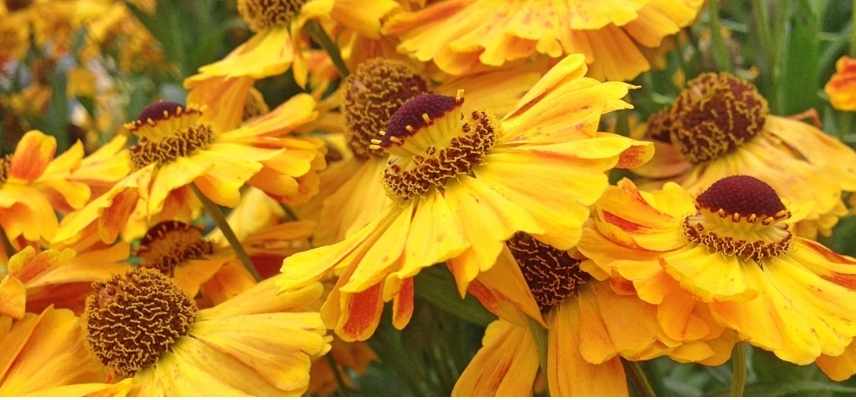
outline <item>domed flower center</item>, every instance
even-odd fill
[[[200,259],[214,253],[214,247],[212,243],[203,239],[203,230],[189,224],[177,221],[163,221],[150,228],[142,239],[136,254],[141,260],[140,267],[155,269],[168,276],[173,276],[176,267],[188,260]]]
[[[5,0],[5,5],[8,12],[14,12],[28,7],[32,4],[32,0]]]
[[[345,105],[344,112],[346,123],[349,129],[349,145],[356,156],[364,158],[371,156],[384,156],[383,149],[371,149],[372,139],[377,138],[379,133],[387,128],[391,117],[405,102],[414,97],[428,92],[428,82],[405,63],[381,58],[376,58],[361,63],[345,81],[344,86]]]
[[[739,175],[721,179],[696,198],[697,214],[686,218],[683,223],[684,236],[691,242],[705,246],[711,251],[730,256],[734,255],[743,258],[759,261],[782,254],[788,250],[792,236],[786,223],[782,222],[790,217],[790,214],[773,188],[761,180],[748,176]]]
[[[387,131],[381,133],[380,139],[372,139],[371,149],[376,150],[382,149],[392,155],[384,174],[384,180],[387,190],[392,197],[404,201],[427,194],[433,190],[442,190],[448,182],[461,175],[472,175],[476,167],[480,166],[495,143],[499,127],[497,121],[486,112],[474,111],[465,114],[461,109],[463,98],[461,94],[456,98],[433,94],[421,94],[409,100],[397,110],[390,119]]]
[[[107,282],[97,282],[93,284],[94,293],[87,298],[85,315],[87,339],[92,351],[101,362],[121,376],[130,376],[152,365],[178,341],[188,333],[197,313],[197,306],[167,277],[154,271],[139,270],[115,276]]]
[[[288,26],[291,21],[300,11],[306,0],[238,0],[237,4],[239,13],[248,24],[253,31],[261,31],[277,27]]]
[[[132,160],[136,168],[142,168],[152,164],[162,165],[193,154],[198,150],[206,147],[214,141],[214,135],[210,126],[201,122],[201,110],[166,101],[159,101],[148,106],[140,114],[138,119],[125,125],[127,129],[139,137],[138,141],[130,150]]]
[[[700,163],[716,158],[733,151],[742,144],[751,139],[762,130],[768,113],[768,104],[752,84],[727,73],[705,73],[688,83],[687,88],[680,94],[672,108],[673,126],[671,138],[686,158],[693,163]]]
[[[546,312],[563,300],[575,294],[581,286],[591,279],[590,275],[580,269],[580,261],[572,257],[565,251],[560,250],[539,241],[524,233],[517,233],[505,243],[520,267],[527,284],[542,312]]]

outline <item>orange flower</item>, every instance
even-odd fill
[[[574,53],[583,53],[591,67],[591,75],[597,79],[630,80],[651,67],[641,49],[659,46],[664,37],[674,34],[692,22],[704,2],[700,0],[587,1],[485,0],[447,0],[434,3],[421,10],[396,14],[384,25],[383,32],[402,38],[398,50],[422,61],[433,61],[442,71],[456,75],[468,74],[538,54],[555,58]]]
[[[56,211],[65,212],[83,207],[90,198],[93,189],[97,190],[123,177],[130,169],[130,165],[122,160],[128,154],[120,150],[125,138],[117,137],[98,152],[84,159],[83,146],[79,142],[55,159],[56,139],[37,131],[29,131],[19,142],[14,153],[0,159],[0,222],[8,238],[14,242],[20,236],[29,241],[51,240],[58,227]]]
[[[297,95],[269,113],[255,119],[239,128],[223,132],[215,131],[199,109],[169,102],[156,102],[145,109],[137,120],[126,125],[140,140],[130,148],[130,159],[136,170],[83,208],[65,217],[53,242],[58,243],[72,240],[94,224],[98,226],[96,233],[105,243],[112,243],[120,232],[131,238],[144,234],[147,227],[164,220],[190,220],[198,213],[200,206],[189,185],[195,185],[201,193],[220,206],[235,207],[241,200],[241,188],[248,184],[260,188],[280,201],[294,203],[304,202],[318,190],[317,172],[325,167],[323,143],[318,139],[287,136],[295,127],[315,116],[315,102],[309,95]]]
[[[844,111],[856,111],[856,59],[847,56],[843,56],[836,62],[836,71],[825,86],[825,91],[829,98],[830,102],[834,108]]]

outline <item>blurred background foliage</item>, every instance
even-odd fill
[[[157,99],[184,101],[183,80],[201,66],[221,58],[252,34],[237,14],[234,0],[0,0],[5,6],[0,21],[0,152],[8,153],[26,130],[38,129],[56,136],[61,150],[81,139],[90,152],[122,129],[120,125],[138,114],[144,106]],[[707,0],[706,8],[694,25],[657,49],[657,69],[642,75],[634,83],[641,87],[632,93],[633,111],[617,113],[605,122],[613,130],[627,135],[651,114],[671,103],[687,80],[705,71],[729,71],[755,82],[776,115],[799,115],[852,146],[856,144],[853,113],[832,110],[823,89],[841,55],[856,55],[853,25],[853,2],[845,0]],[[436,267],[417,277],[417,303],[413,320],[404,332],[395,330],[387,319],[369,343],[383,362],[374,362],[367,373],[339,390],[341,395],[446,395],[478,347],[485,325],[494,318],[472,299],[460,300],[446,270]],[[831,383],[813,366],[800,367],[788,364],[759,349],[750,350],[747,394],[784,395],[856,395],[856,378],[842,384]],[[660,395],[727,394],[731,371],[729,364],[716,368],[679,364],[662,358],[642,365]],[[275,106],[301,90],[289,73],[256,83],[268,104]],[[838,252],[856,256],[856,217],[843,218],[832,236],[821,241]],[[3,40],[11,35],[25,35],[27,47],[11,47]],[[12,19],[15,13],[29,13],[28,18]]]

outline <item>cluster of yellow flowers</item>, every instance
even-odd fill
[[[406,328],[414,312],[415,277],[426,268],[449,268],[460,296],[472,296],[497,318],[487,327],[482,345],[453,388],[453,395],[628,395],[624,362],[667,357],[684,364],[723,365],[744,341],[800,366],[815,363],[832,379],[843,380],[856,372],[856,261],[814,242],[850,212],[845,201],[856,188],[856,152],[816,127],[793,118],[771,115],[766,101],[751,83],[726,73],[705,73],[687,82],[677,99],[629,137],[602,131],[604,114],[629,108],[630,80],[650,69],[662,41],[694,22],[703,0],[536,1],[532,0],[237,0],[237,11],[255,34],[231,53],[186,79],[187,104],[158,100],[119,130],[111,141],[87,155],[80,141],[58,156],[56,138],[30,130],[0,162],[0,218],[3,266],[0,275],[0,395],[295,395],[330,392],[337,384],[327,356],[358,374],[377,356],[364,344],[375,332],[386,309],[395,328]],[[827,88],[833,106],[856,110],[855,61],[844,58]],[[290,71],[306,91],[270,108],[253,83]],[[8,0],[0,27],[24,15]],[[609,184],[612,169],[628,169],[634,178]],[[196,224],[204,213],[219,227],[207,234]],[[0,46],[0,60],[20,56],[20,48]]]

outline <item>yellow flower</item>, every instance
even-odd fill
[[[362,35],[374,38],[379,36],[381,18],[397,7],[396,1],[390,0],[359,1],[351,0],[238,0],[238,10],[241,16],[255,33],[252,38],[234,50],[221,61],[201,67],[199,73],[185,80],[189,104],[207,105],[212,114],[215,127],[219,129],[231,129],[241,121],[240,114],[250,87],[257,80],[281,74],[293,66],[295,79],[302,86],[306,86],[307,68],[303,52],[305,37],[301,32],[305,24],[311,20],[332,21]]]
[[[836,254],[819,244],[792,234],[787,223],[790,213],[772,187],[754,177],[739,175],[719,180],[693,200],[689,193],[672,182],[655,192],[640,192],[629,180],[609,189],[597,204],[592,223],[584,233],[578,249],[593,261],[590,271],[631,281],[641,300],[657,305],[659,322],[665,331],[678,338],[703,327],[691,312],[705,306],[715,319],[754,345],[772,351],[781,359],[801,365],[812,363],[822,355],[840,356],[856,334],[856,260]]]
[[[616,82],[604,83],[585,77],[586,67],[583,56],[572,55],[555,66],[499,121],[488,109],[472,109],[463,98],[424,93],[406,101],[390,119],[387,130],[367,148],[391,154],[381,181],[372,183],[381,186],[393,200],[379,215],[353,231],[341,242],[288,257],[283,264],[282,288],[297,286],[328,276],[339,276],[338,282],[321,311],[326,321],[344,341],[362,340],[370,336],[378,324],[384,301],[393,300],[393,324],[401,329],[410,319],[413,302],[413,278],[424,267],[447,260],[462,293],[479,272],[492,268],[505,240],[518,231],[526,232],[558,248],[566,249],[575,245],[591,206],[607,187],[606,171],[614,167],[636,166],[651,157],[651,144],[596,131],[602,113],[629,107],[622,99],[631,86]]]
[[[88,344],[94,354],[115,376],[132,378],[131,394],[145,396],[214,395],[300,395],[308,389],[310,362],[330,350],[329,338],[318,313],[307,311],[321,294],[322,289],[319,283],[278,295],[270,279],[215,307],[202,310],[163,274],[146,269],[116,276],[108,282],[94,284],[94,293],[88,298],[84,320]]]
[[[839,110],[846,111],[856,111],[856,79],[853,78],[856,73],[856,59],[844,56],[836,62],[836,71],[825,86],[825,93],[829,96],[829,100],[833,107]]]
[[[88,350],[81,328],[80,320],[69,310],[59,310],[49,307],[38,314],[27,314],[22,319],[13,322],[7,316],[0,316],[0,396],[71,396],[116,394],[121,395],[127,392],[127,381],[116,385],[105,384],[105,371]]]
[[[384,24],[384,33],[400,37],[399,51],[409,54],[421,61],[433,61],[443,71],[456,75],[466,74],[538,54],[556,57],[576,53],[584,54],[591,67],[592,76],[599,79],[629,80],[650,69],[650,64],[640,49],[658,47],[664,37],[674,34],[692,22],[704,2],[700,0],[586,1],[567,1],[545,2],[533,0],[448,0],[433,4],[422,10],[397,14]]]
[[[621,359],[646,360],[665,355],[684,362],[698,362],[707,365],[718,365],[729,359],[735,336],[717,326],[685,343],[672,338],[657,324],[657,308],[640,300],[632,290],[628,291],[613,282],[599,281],[581,269],[581,257],[573,252],[562,251],[519,232],[511,238],[492,269],[481,274],[470,288],[470,292],[489,310],[501,318],[487,328],[482,347],[462,374],[453,391],[453,395],[478,396],[531,396],[539,364],[537,345],[530,330],[530,323],[543,324],[547,329],[546,373],[550,394],[556,396],[585,396],[628,395]]]
[[[266,115],[254,119],[240,128],[224,132],[214,131],[199,109],[170,102],[156,102],[145,109],[137,120],[126,125],[139,139],[131,148],[126,163],[133,165],[136,170],[83,208],[66,216],[54,239],[55,244],[72,240],[94,223],[98,226],[96,234],[106,243],[111,243],[127,225],[126,237],[138,237],[145,233],[146,227],[161,221],[173,219],[188,220],[199,211],[199,203],[190,190],[191,183],[213,202],[228,207],[235,207],[241,199],[240,189],[246,184],[257,186],[281,201],[298,203],[311,197],[317,190],[318,182],[317,171],[325,166],[323,143],[315,139],[286,136],[294,126],[314,117],[314,101],[307,95],[298,95]]]
[[[29,43],[30,27],[28,14],[17,9],[8,9],[0,13],[0,65],[4,65],[9,62],[23,58],[29,48]]]
[[[128,172],[129,167],[120,163],[123,153],[115,146],[121,139],[111,142],[104,149],[84,159],[83,145],[79,142],[55,159],[56,139],[37,131],[30,131],[18,142],[15,152],[0,159],[0,223],[11,241],[21,237],[29,241],[50,240],[56,231],[58,226],[56,211],[66,212],[83,207],[87,203],[94,188],[112,183]],[[93,170],[101,171],[100,175],[94,174]]]
[[[468,96],[467,108],[491,110],[497,117],[503,117],[550,66],[540,62],[449,80],[442,84],[434,85],[407,63],[390,59],[376,58],[360,64],[345,81],[337,103],[342,105],[342,113],[325,113],[326,118],[338,118],[330,129],[336,132],[344,132],[347,145],[346,159],[321,174],[321,192],[314,202],[321,203],[319,216],[312,215],[304,209],[297,210],[305,217],[317,217],[321,223],[315,239],[317,244],[327,244],[343,239],[349,230],[361,226],[376,216],[393,202],[383,190],[383,172],[390,156],[383,148],[371,149],[373,139],[380,138],[379,133],[387,128],[390,118],[401,105],[417,95],[432,92],[453,96],[456,90],[463,90]]]
[[[831,229],[847,211],[841,198],[843,192],[856,191],[856,154],[846,145],[812,126],[792,119],[769,115],[766,101],[751,84],[726,73],[715,74],[708,72],[691,81],[669,110],[654,115],[648,124],[647,136],[659,142],[653,161],[633,172],[654,180],[653,185],[659,185],[668,180],[673,180],[696,195],[719,179],[736,174],[752,175],[770,184],[793,209],[803,214],[797,226],[798,234],[812,239],[819,233],[828,235]]]

